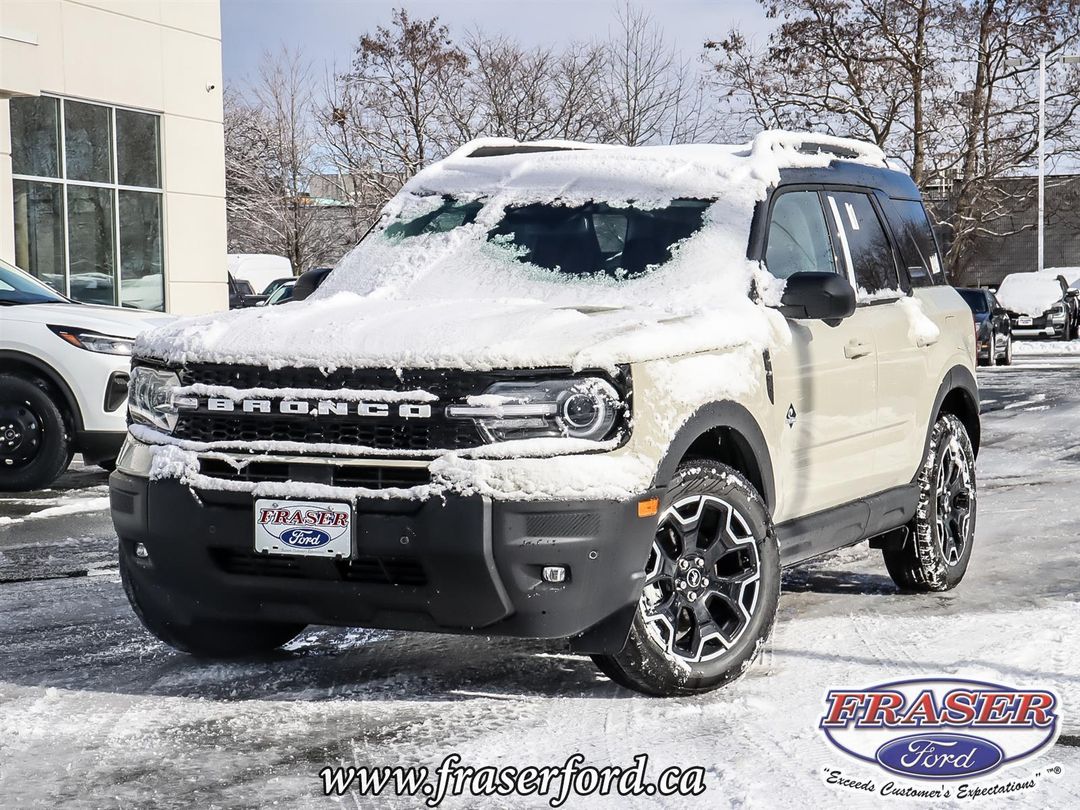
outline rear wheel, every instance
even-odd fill
[[[715,461],[685,461],[678,469],[664,501],[646,571],[646,580],[626,645],[617,655],[593,656],[599,668],[614,681],[630,689],[656,696],[686,695],[712,690],[739,677],[747,669],[771,631],[777,607],[780,581],[779,552],[766,504],[745,478],[731,468]]]
[[[143,625],[151,634],[174,649],[202,658],[225,659],[244,657],[271,651],[291,640],[305,629],[305,625],[208,619],[181,620],[159,607],[159,603],[146,600],[129,572],[129,564],[122,548],[119,566],[123,587],[133,609]]]
[[[966,429],[956,416],[944,413],[936,422],[918,480],[920,495],[916,516],[909,525],[903,545],[886,547],[883,552],[885,564],[894,582],[905,590],[926,592],[951,590],[963,579],[970,560],[975,529],[977,498],[974,454]]]
[[[0,375],[0,491],[26,491],[47,487],[66,470],[71,457],[71,442],[62,414],[47,392],[39,385],[26,378],[10,375]]]

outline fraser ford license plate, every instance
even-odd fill
[[[1033,322],[1031,317],[1020,317],[1018,320],[1018,325],[1023,326],[1031,326]]]
[[[352,553],[353,517],[351,505],[345,503],[265,499],[257,499],[255,503],[255,551],[273,554],[332,557],[349,557]]]

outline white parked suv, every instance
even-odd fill
[[[76,451],[82,453],[87,462],[111,468],[126,432],[126,405],[131,348],[135,336],[150,325],[167,323],[172,317],[158,313],[74,303],[15,267],[0,260],[0,491],[25,491],[49,486],[67,467]]]
[[[569,142],[476,141],[415,176],[385,209],[381,223],[300,303],[190,320],[148,334],[135,342],[130,435],[110,481],[124,588],[147,629],[175,648],[206,657],[250,654],[286,643],[308,623],[565,639],[621,685],[655,695],[689,694],[718,687],[744,672],[772,628],[783,567],[869,538],[901,589],[940,592],[960,583],[972,552],[976,507],[975,457],[980,431],[971,312],[945,280],[939,251],[917,187],[869,144],[770,131],[741,146],[599,147]]]

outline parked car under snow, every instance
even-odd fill
[[[1050,269],[1039,272],[1012,273],[1004,278],[996,293],[998,301],[1006,310],[1012,324],[1013,337],[1047,337],[1065,341],[1075,339],[1080,332],[1080,295],[1064,274],[1057,269]]]

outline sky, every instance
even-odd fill
[[[605,38],[613,23],[617,0],[399,0],[390,3],[371,0],[221,0],[224,77],[227,82],[239,82],[255,74],[262,53],[284,44],[294,49],[299,45],[310,59],[342,70],[350,64],[352,51],[361,34],[388,23],[393,8],[403,6],[415,17],[437,16],[458,35],[475,28],[510,35],[526,45],[560,45],[568,41]],[[699,57],[705,39],[722,37],[734,26],[749,35],[764,38],[771,27],[757,0],[639,0],[638,6],[646,8],[686,59]]]

